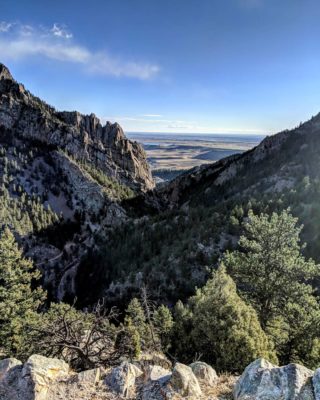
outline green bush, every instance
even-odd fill
[[[242,300],[237,293],[235,284],[232,279],[226,272],[224,266],[220,266],[202,289],[197,290],[196,295],[189,300],[186,312],[180,312],[181,321],[177,320],[178,326],[189,325],[189,348],[180,349],[187,353],[192,351],[196,355],[200,356],[205,361],[211,364],[220,371],[240,371],[256,358],[264,357],[272,361],[277,360],[272,343],[262,329],[254,309]],[[184,341],[184,336],[187,332],[175,330],[176,334]]]

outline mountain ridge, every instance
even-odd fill
[[[166,185],[160,188],[155,190],[155,195],[159,200],[160,207],[175,207],[183,204],[189,194],[188,190],[194,191],[196,187],[201,185],[205,180],[208,185],[204,190],[215,190],[236,177],[237,173],[245,166],[254,165],[275,155],[286,143],[293,135],[298,135],[320,133],[320,113],[297,127],[290,130],[285,130],[265,138],[256,146],[241,154],[232,155],[221,159],[214,163],[196,167],[189,171],[180,175]]]
[[[92,163],[108,175],[121,181],[132,188],[144,191],[154,187],[152,176],[146,159],[146,155],[141,145],[126,138],[120,124],[107,122],[103,127],[95,114],[83,115],[78,112],[59,112],[27,91],[22,84],[17,83],[13,78],[8,68],[0,63],[0,126],[2,130],[10,131],[26,139],[31,139],[64,149],[75,157]]]

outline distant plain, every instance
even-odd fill
[[[211,163],[230,155],[243,152],[258,145],[265,136],[261,135],[243,134],[180,134],[158,133],[140,133],[134,132],[126,134],[130,139],[141,143],[146,151],[149,163],[150,163],[152,170],[186,170],[199,165]]]

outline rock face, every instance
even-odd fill
[[[89,161],[108,175],[131,187],[145,191],[154,187],[154,183],[149,168],[143,148],[137,142],[132,142],[126,138],[121,127],[116,123],[112,125],[109,121],[103,127],[99,120],[94,114],[88,115],[83,115],[77,112],[59,112],[28,92],[24,87],[13,79],[9,71],[4,65],[0,64],[0,135],[7,140],[13,135],[28,140],[35,140],[54,148],[61,148],[77,159]]]
[[[282,367],[278,367],[263,359],[258,359],[248,366],[234,387],[233,395],[235,400],[315,400],[316,398],[314,394],[312,382],[313,371],[297,364],[292,364]]]

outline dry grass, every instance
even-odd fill
[[[219,376],[217,385],[213,388],[205,387],[202,386],[202,390],[204,395],[203,399],[210,400],[233,400],[232,391],[234,385],[238,378],[236,376],[228,374],[223,374]]]

